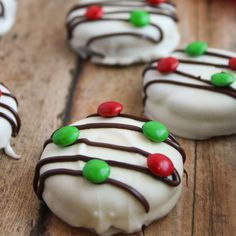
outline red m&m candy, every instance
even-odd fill
[[[115,117],[119,115],[122,111],[123,109],[123,105],[117,102],[111,101],[103,103],[98,107],[97,112],[98,114],[103,117]]]
[[[146,0],[149,2],[147,3],[154,4],[159,4],[167,2],[167,0]]]
[[[97,5],[93,5],[89,7],[88,6],[86,13],[86,18],[89,20],[97,20],[102,18],[104,13],[103,10],[103,8],[101,6]]]
[[[166,57],[168,58],[163,58],[159,60],[157,67],[157,70],[162,73],[168,73],[175,72],[180,62],[179,61],[179,60],[173,57]]]
[[[236,57],[234,58],[229,59],[229,65],[230,69],[235,70],[236,70]]]
[[[174,171],[174,166],[171,160],[166,156],[162,154],[158,154],[159,153],[155,154],[151,154],[148,156],[147,163],[148,168],[150,169],[153,174],[163,177],[166,177],[172,175]]]

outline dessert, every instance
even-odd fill
[[[20,159],[19,155],[16,154],[12,148],[10,142],[11,137],[16,137],[20,130],[21,124],[21,122],[17,112],[17,108],[18,104],[17,99],[11,94],[9,90],[4,84],[0,83],[0,149],[1,149],[9,156],[15,159]]]
[[[122,0],[118,2],[113,0],[82,1],[71,9],[67,17],[67,23],[68,39],[72,48],[84,58],[90,58],[92,62],[109,65],[127,65],[140,62],[146,62],[159,57],[167,55],[175,49],[178,45],[180,40],[180,36],[177,27],[177,19],[175,6],[171,3],[165,0],[135,0],[131,1],[127,0]]]
[[[151,119],[157,119],[164,123],[169,127],[170,131],[179,136],[192,139],[206,139],[215,136],[229,135],[236,133],[236,83],[235,79],[236,75],[236,53],[218,49],[208,48],[208,44],[204,42],[198,41],[190,44],[184,49],[177,50],[167,58],[162,58],[154,61],[144,70],[143,78],[144,114]]]
[[[99,106],[98,113],[92,115],[69,126],[63,127],[55,131],[45,143],[43,152],[35,170],[34,189],[37,194],[57,216],[72,226],[90,229],[100,235],[112,235],[119,232],[130,233],[139,231],[153,221],[168,214],[178,201],[182,187],[183,165],[185,158],[185,152],[163,124],[157,121],[152,121],[142,118],[122,113],[122,104],[115,102],[105,102]]]
[[[0,0],[0,36],[6,33],[10,30],[13,25],[15,21],[17,6],[17,0]]]

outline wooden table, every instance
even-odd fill
[[[138,115],[142,112],[141,91],[141,73],[144,66],[140,65],[121,69],[80,63],[67,45],[64,26],[66,13],[73,4],[73,0],[39,1],[21,0],[16,25],[10,33],[0,40],[0,80],[8,85],[17,96],[20,103],[19,111],[22,118],[23,126],[19,136],[13,141],[15,148],[22,156],[21,161],[15,161],[1,154],[0,167],[0,235],[24,235],[74,235],[87,236],[92,234],[86,231],[75,229],[65,224],[51,213],[44,204],[40,204],[32,189],[32,180],[34,173],[34,168],[39,156],[44,140],[60,125],[77,120],[95,111],[98,104],[103,101],[114,99],[124,103],[125,111]],[[189,187],[185,186],[181,199],[174,210],[167,217],[153,224],[145,230],[145,236],[194,235],[235,235],[236,229],[236,177],[236,137],[232,136],[203,141],[192,141],[179,139],[187,153],[187,162],[186,167],[189,177]],[[223,48],[236,51],[236,5],[230,0],[177,0],[177,4],[180,17],[180,29],[182,33],[182,45],[195,40],[204,40],[209,42],[210,46]]]

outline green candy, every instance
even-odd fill
[[[157,121],[149,121],[144,124],[142,128],[143,132],[144,135],[149,139],[154,142],[161,142],[165,141],[168,137],[169,136],[169,132],[166,126],[163,124]]]
[[[104,182],[109,178],[110,172],[110,167],[105,161],[96,159],[95,159],[88,161],[85,165],[83,169],[83,176],[89,181],[96,184],[100,184]]]
[[[59,146],[60,146],[64,147],[72,144],[79,138],[80,132],[76,127],[70,126],[66,126],[59,129],[53,134],[52,139],[53,143]]]
[[[130,18],[130,22],[135,26],[138,27],[142,27],[146,26],[150,24],[150,14],[147,12],[143,10],[134,10],[131,14]]]
[[[194,42],[190,44],[185,48],[185,52],[190,56],[192,57],[196,57],[200,56],[204,54],[208,48],[208,44],[205,42],[197,41],[195,42]]]
[[[223,72],[214,74],[211,76],[211,80],[212,84],[218,87],[227,87],[231,85],[235,80],[235,76],[234,78],[233,74],[226,72]]]

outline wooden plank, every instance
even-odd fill
[[[34,167],[39,156],[43,141],[57,127],[62,123],[65,106],[71,81],[70,71],[75,67],[75,56],[67,49],[65,41],[62,35],[64,30],[64,19],[69,1],[60,0],[56,1],[39,0],[41,1],[21,0],[17,23],[14,29],[7,35],[0,40],[0,80],[8,85],[18,98],[20,106],[19,111],[23,123],[20,135],[13,141],[15,148],[22,156],[21,161],[15,161],[1,154],[0,189],[1,196],[0,199],[0,235],[28,235],[36,221],[38,212],[38,201],[32,190],[32,180],[34,173]]]
[[[64,31],[64,22],[66,13],[74,1],[63,0],[51,1],[43,0],[39,1],[21,0],[20,5],[20,10],[17,23],[12,32],[0,40],[0,81],[7,83],[20,100],[20,111],[23,121],[23,127],[19,137],[14,142],[16,150],[23,155],[23,159],[17,162],[9,159],[1,154],[0,190],[1,194],[0,207],[0,232],[4,235],[73,235],[90,236],[94,234],[68,226],[51,213],[44,205],[40,205],[32,190],[31,184],[35,165],[41,150],[41,144],[55,128],[68,121],[75,121],[95,111],[99,103],[106,100],[117,100],[123,103],[126,112],[138,115],[142,112],[141,91],[141,74],[143,67],[141,65],[124,68],[98,66],[86,63],[79,83],[77,83],[75,60],[74,54],[68,50],[67,44],[62,35]],[[165,218],[153,224],[145,230],[145,236],[168,235],[232,235],[235,230],[235,185],[233,181],[235,177],[235,137],[226,137],[197,143],[187,140],[179,139],[187,153],[187,162],[185,167],[189,175],[189,187],[184,186],[183,194],[176,208]],[[211,46],[222,47],[236,51],[235,44],[236,33],[235,29],[236,8],[230,1],[180,0],[176,1],[181,19],[180,26],[182,34],[182,45],[197,39],[209,41]],[[73,69],[75,74],[70,76]],[[142,232],[134,236],[141,236]]]
[[[217,138],[202,142],[197,142],[196,155],[196,176],[194,200],[194,222],[193,231],[194,235],[234,235],[236,230],[236,197],[235,199],[236,187],[234,181],[236,178],[236,160],[235,162],[236,149],[235,145],[236,141],[236,136],[228,137]],[[199,11],[202,15],[198,19],[199,28],[198,29],[201,39],[208,41],[210,46],[215,47],[224,48],[228,50],[236,51],[235,39],[236,35],[235,25],[236,19],[236,7],[231,1],[211,1],[206,4],[203,0],[199,2]],[[205,27],[199,27],[203,25]]]

